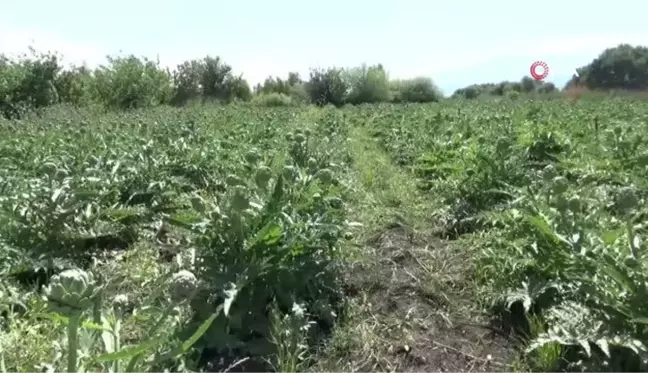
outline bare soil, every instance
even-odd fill
[[[364,294],[363,302],[374,319],[370,321],[374,338],[368,338],[363,342],[371,344],[371,357],[355,356],[351,358],[362,359],[363,364],[348,364],[362,370],[403,371],[511,371],[509,363],[517,353],[505,333],[490,326],[488,320],[478,312],[469,287],[470,265],[467,257],[457,249],[436,238],[418,235],[403,227],[395,227],[384,231],[367,241],[367,246],[374,251],[376,262],[363,265],[351,273],[347,281],[350,294]]]

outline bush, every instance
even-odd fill
[[[396,102],[416,102],[420,103],[431,102],[438,102],[443,96],[440,90],[438,89],[430,78],[422,77],[418,77],[413,79],[396,81],[392,83],[395,92],[393,100]]]
[[[299,83],[294,85],[290,89],[289,94],[293,102],[300,104],[308,103],[310,99],[309,95],[306,89],[306,85],[303,83]]]
[[[248,101],[251,97],[251,90],[247,82],[240,76],[233,76],[231,66],[225,63],[218,57],[212,57],[208,56],[200,60],[187,61],[179,65],[173,75],[173,81],[175,89],[171,103],[178,106],[181,106],[200,98],[204,100],[230,102],[237,100]]]
[[[291,97],[287,95],[280,93],[268,93],[266,94],[262,94],[255,96],[253,100],[252,99],[253,104],[261,106],[270,107],[274,107],[289,106],[293,105],[293,101]]]
[[[578,75],[573,76],[571,80],[566,84],[565,89],[575,86],[581,85],[590,90],[610,90],[614,89],[631,90],[644,90],[648,88],[648,47],[640,46],[635,47],[628,44],[621,44],[613,48],[609,48],[605,50],[595,59],[589,64],[578,69]]]
[[[363,65],[346,71],[345,76],[350,90],[346,102],[353,104],[388,102],[391,100],[391,95],[389,81],[387,74],[382,65],[370,66]]]
[[[58,102],[59,100],[56,89],[53,83],[61,68],[56,54],[38,54],[32,48],[30,56],[24,55],[14,61],[0,54],[0,110],[3,116],[10,118],[19,118],[25,110],[47,106]]]
[[[76,106],[86,105],[90,105],[93,100],[91,89],[92,89],[92,80],[93,78],[91,70],[84,66],[79,67],[72,67],[71,69],[62,71],[54,82],[60,102],[65,103],[69,103]]]
[[[336,106],[342,106],[345,102],[349,88],[347,81],[344,78],[344,70],[339,68],[329,68],[325,70],[321,69],[312,69],[310,75],[310,81],[305,85],[311,102],[319,106],[324,106],[328,104],[332,104]]]
[[[159,65],[145,58],[140,59],[132,55],[127,57],[108,57],[109,64],[98,69],[94,72],[93,89],[101,102],[109,108],[128,109],[154,106],[169,102],[172,94],[171,78],[169,73],[161,69]]]

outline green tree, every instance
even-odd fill
[[[76,105],[86,105],[92,102],[93,98],[91,94],[93,74],[91,70],[85,66],[75,67],[77,66],[72,66],[71,68],[60,72],[54,83],[59,97],[59,101]]]
[[[641,46],[634,47],[628,44],[621,44],[613,48],[609,48],[605,50],[589,64],[578,69],[578,76],[574,76],[566,85],[565,88],[569,88],[577,84],[581,84],[590,89],[602,89],[606,90],[613,89],[644,90],[648,88],[648,48]]]
[[[393,100],[396,102],[416,102],[420,103],[431,102],[438,102],[443,96],[441,92],[431,79],[426,77],[418,77],[416,78],[396,81],[392,82],[394,92],[395,90]]]
[[[327,69],[312,69],[310,75],[310,79],[306,85],[306,89],[312,103],[321,106],[328,104],[332,104],[336,106],[340,106],[344,104],[346,99],[349,88],[348,82],[344,79],[344,69],[331,67]]]
[[[382,65],[368,66],[364,63],[362,66],[346,70],[344,76],[350,89],[346,101],[352,104],[370,103],[387,102],[391,100],[390,84],[387,74]]]
[[[201,77],[202,77],[203,66],[202,61],[196,60],[186,61],[179,65],[177,67],[173,74],[174,94],[171,103],[175,105],[181,106],[194,99],[202,97]]]
[[[170,100],[172,92],[171,79],[169,72],[160,68],[159,64],[144,58],[139,58],[131,55],[126,57],[108,57],[108,65],[100,67],[94,71],[93,89],[100,101],[109,108],[128,109],[154,106],[166,103]]]
[[[252,97],[252,92],[250,87],[247,81],[241,75],[237,76],[231,74],[226,78],[225,85],[227,91],[226,98],[227,102],[236,100],[249,101]]]
[[[5,117],[19,117],[21,112],[33,108],[39,108],[59,102],[59,98],[54,83],[62,67],[59,62],[59,56],[53,53],[39,53],[30,47],[30,52],[15,59],[11,59],[4,55],[0,55],[0,109]]]
[[[228,84],[228,80],[232,74],[232,70],[231,66],[225,63],[218,57],[211,57],[209,56],[204,58],[203,62],[203,67],[201,72],[200,83],[202,90],[203,97],[224,101],[229,101],[230,99],[229,95],[230,91]]]
[[[232,72],[232,67],[224,62],[218,57],[208,56],[200,60],[187,61],[179,65],[173,73],[174,93],[171,102],[175,105],[183,105],[192,100],[196,99],[229,102],[236,99],[247,100],[251,99],[251,91],[247,82],[240,76],[234,76]]]
[[[528,76],[524,76],[520,81],[521,91],[525,93],[529,93],[535,91],[537,86],[537,81]]]

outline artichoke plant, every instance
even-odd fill
[[[80,269],[68,269],[52,277],[50,283],[44,290],[45,297],[53,311],[60,313],[67,316],[76,315],[81,313],[90,307],[101,289],[97,284],[92,273],[87,272]]]
[[[92,306],[95,299],[102,289],[95,280],[93,274],[80,269],[68,269],[52,277],[50,283],[44,290],[44,295],[51,309],[68,317],[67,335],[68,339],[68,351],[67,372],[77,372],[77,354],[78,330],[83,312]]]
[[[192,272],[185,270],[181,270],[173,275],[171,280],[170,287],[171,297],[173,301],[178,302],[189,299],[193,296],[197,287],[197,281],[196,277]]]

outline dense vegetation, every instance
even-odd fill
[[[578,73],[565,85],[564,89],[580,88],[595,91],[608,91],[612,90],[633,91],[645,91],[648,87],[648,48],[641,46],[632,46],[625,43],[613,48],[609,48],[604,51],[588,65],[576,69]],[[555,93],[558,89],[551,83],[546,83],[535,81],[526,75],[518,82],[511,82],[507,81],[496,83],[475,84],[459,89],[453,93],[452,97],[472,99],[482,96],[516,96],[522,94],[540,94]]]
[[[207,56],[203,59],[184,62],[171,71],[164,69],[156,62],[134,56],[118,57],[109,57],[106,65],[91,69],[87,67],[65,67],[56,53],[43,54],[32,50],[30,54],[13,59],[0,55],[0,110],[5,118],[19,118],[25,111],[62,103],[78,106],[98,105],[110,109],[132,109],[164,105],[183,106],[189,103],[210,101],[224,103],[239,101],[251,101],[266,106],[283,106],[307,103],[321,105],[332,104],[336,105],[384,102],[435,102],[441,98],[441,93],[429,78],[422,77],[403,81],[391,81],[382,65],[343,69],[339,68],[313,69],[308,81],[304,81],[295,73],[289,73],[288,78],[270,77],[262,84],[257,85],[253,91],[243,77],[234,75],[231,67],[218,57]]]
[[[519,82],[508,82],[476,84],[463,88],[459,89],[453,93],[453,98],[460,98],[473,99],[482,96],[507,96],[509,97],[521,94],[543,93],[553,93],[557,92],[557,89],[553,83],[537,81],[525,75]]]
[[[577,370],[648,371],[647,319],[648,271],[646,210],[648,151],[645,146],[648,103],[630,97],[575,101],[507,95],[489,100],[426,102],[431,80],[389,81],[382,66],[314,71],[306,83],[293,73],[286,80],[272,78],[252,90],[216,57],[190,62],[171,75],[153,63],[132,57],[111,60],[107,68],[61,71],[47,58],[4,62],[1,85],[7,117],[0,120],[0,372],[13,371],[352,371],[572,371]],[[230,101],[228,105],[188,105],[195,100]],[[294,105],[298,97],[318,105]],[[105,108],[132,108],[124,112]]]
[[[106,65],[91,69],[85,66],[64,66],[56,53],[41,53],[31,50],[30,54],[13,59],[0,54],[0,111],[5,118],[19,118],[25,111],[62,103],[78,106],[96,105],[110,109],[131,109],[164,105],[183,106],[189,103],[211,101],[226,103],[238,101],[251,101],[262,106],[290,106],[298,104],[335,105],[389,102],[438,102],[443,96],[430,78],[420,77],[407,80],[390,80],[385,68],[381,65],[344,68],[312,69],[308,80],[303,80],[296,72],[289,73],[287,78],[270,77],[252,89],[242,76],[235,76],[231,66],[218,57],[208,56],[202,59],[183,62],[172,70],[162,68],[159,63],[132,55],[123,57],[108,57]],[[648,48],[623,44],[606,50],[588,65],[578,69],[580,75],[568,82],[565,88],[581,87],[592,90],[645,90],[648,86]],[[558,91],[552,83],[538,82],[525,75],[519,82],[475,84],[457,90],[451,97],[472,99],[482,96],[505,96],[513,98],[521,94],[550,94]]]

